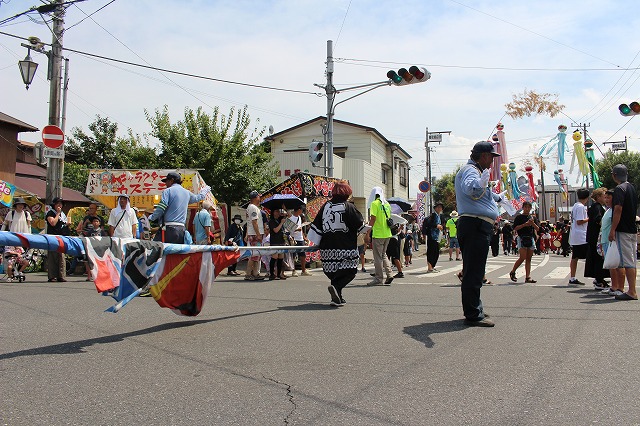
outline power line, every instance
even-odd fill
[[[431,67],[484,70],[488,70],[493,71],[497,70],[502,71],[529,71],[564,72],[574,72],[597,71],[619,71],[638,70],[640,67],[630,68],[624,68],[620,67],[612,68],[524,68],[502,67],[467,66],[459,65],[435,64],[415,64],[420,66]],[[406,66],[407,63],[411,63],[411,61],[403,62],[360,59],[355,58],[333,58],[337,61],[340,61],[346,64],[351,65],[366,66],[378,68],[387,68],[388,65],[401,66]],[[376,64],[388,64],[384,66],[380,65],[371,65]],[[354,63],[348,63],[343,61],[356,62]]]
[[[580,120],[581,122],[585,121],[589,121],[591,120],[586,120],[586,117],[590,115],[593,110],[597,108],[599,104],[603,102],[613,90],[624,76],[628,70],[627,68],[623,73],[609,90],[602,98],[599,102],[594,105]],[[638,51],[632,60],[629,64],[628,68],[630,68],[632,64],[633,64],[640,53],[640,51]],[[613,94],[612,98],[616,96],[614,95]],[[599,111],[594,114],[596,114],[601,110],[597,110]],[[611,101],[607,101],[607,105],[609,102]]]
[[[349,12],[352,1],[353,0],[350,0],[341,25],[340,28],[338,35],[334,43],[334,49],[337,44],[340,38],[345,22]]]
[[[260,85],[233,81],[183,72],[136,63],[95,54],[77,50],[66,47],[63,47],[63,50],[91,57],[99,58],[105,60],[142,68],[150,69],[163,72],[189,77],[205,80],[256,88],[293,93],[308,94],[319,96],[324,96],[324,93],[281,88],[270,86]],[[28,41],[28,38],[23,37],[1,31],[0,34]],[[46,43],[42,43],[49,46],[52,44]]]
[[[74,24],[70,26],[65,29],[65,32],[78,25],[98,12],[115,2],[115,0],[111,0],[111,1],[98,9],[90,14],[85,16],[86,17],[82,19]],[[84,13],[77,5],[75,6]]]
[[[531,30],[498,17],[477,9],[455,0],[448,0],[459,5],[475,11],[507,24],[508,24],[517,28],[533,34],[557,44],[568,48],[596,59],[614,66],[620,68],[620,66],[616,64],[571,46],[553,39],[544,35]]]

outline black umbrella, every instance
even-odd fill
[[[399,206],[404,212],[408,211],[411,208],[412,204],[406,200],[399,197],[392,197],[385,199],[391,204],[395,204]]]
[[[296,196],[292,194],[276,194],[266,199],[261,202],[261,205],[270,210],[281,209],[284,204],[284,208],[289,209],[294,209],[305,203],[302,200]]]

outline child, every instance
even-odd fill
[[[5,246],[4,257],[6,268],[8,281],[12,281],[17,280],[23,283],[24,279],[24,271],[29,264],[29,261],[23,257],[25,253],[24,249],[21,247]],[[16,263],[18,266],[16,269]]]
[[[413,238],[412,231],[408,230],[406,235],[405,238],[405,243],[403,249],[405,260],[405,266],[409,266],[412,262],[412,250],[411,245],[412,247]]]
[[[102,229],[101,225],[101,221],[99,217],[95,217],[91,219],[91,223],[87,223],[87,225],[83,228],[82,232],[82,236],[87,237],[108,236],[108,232]],[[91,281],[91,273],[88,261],[84,260],[87,277],[84,281]]]

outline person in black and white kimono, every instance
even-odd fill
[[[335,183],[332,192],[332,198],[321,207],[313,222],[310,226],[308,237],[314,244],[319,245],[323,269],[326,276],[331,280],[331,284],[328,288],[331,298],[331,306],[341,306],[346,303],[342,295],[343,288],[355,278],[359,263],[359,253],[357,247],[357,236],[364,228],[363,217],[353,203],[347,201],[353,192],[347,181],[343,180]]]

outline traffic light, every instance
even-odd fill
[[[322,159],[323,155],[322,151],[323,147],[323,142],[317,141],[314,140],[310,145],[309,148],[309,159],[313,165]]]
[[[629,104],[621,104],[619,107],[620,114],[623,116],[632,116],[640,114],[640,104],[637,102],[632,102]]]
[[[432,77],[430,73],[426,68],[414,66],[411,66],[408,70],[405,68],[400,69],[396,72],[392,70],[388,71],[387,76],[391,81],[395,85],[400,86],[410,84],[425,82]]]

